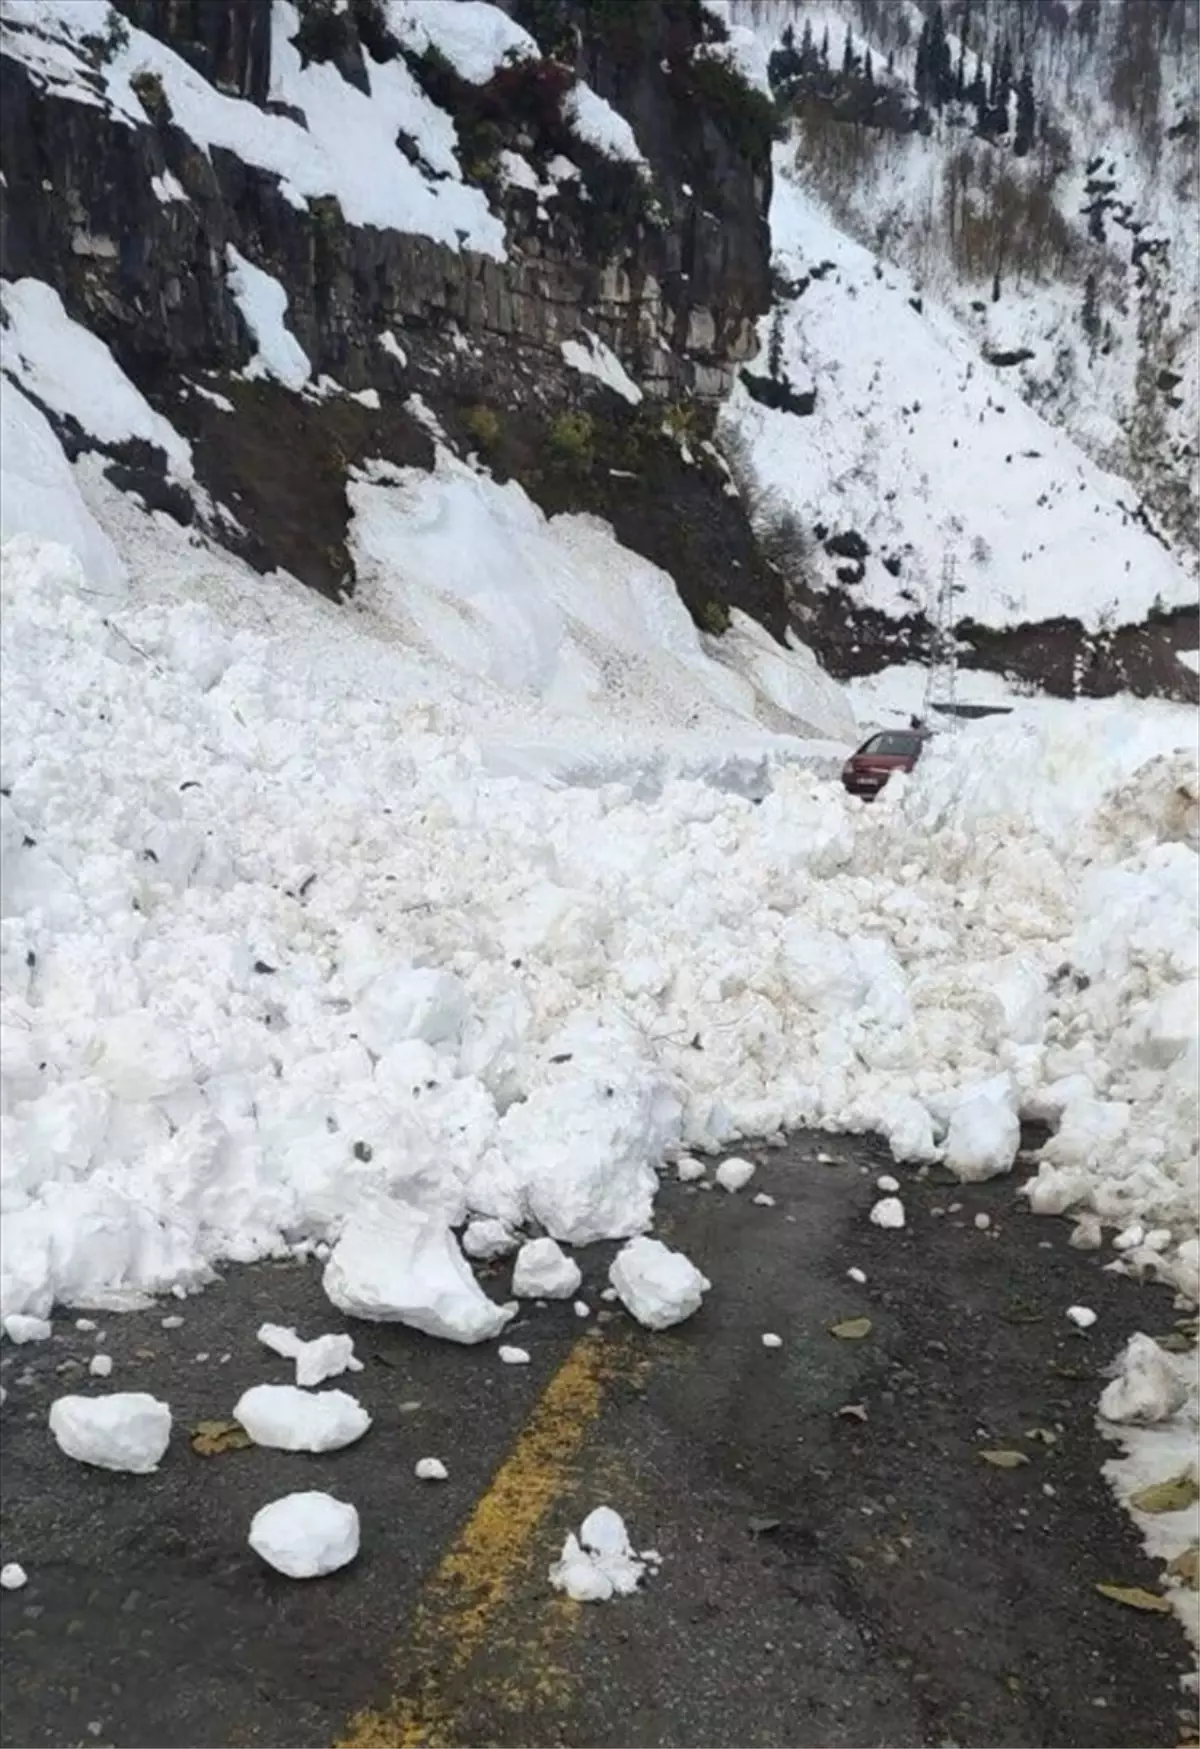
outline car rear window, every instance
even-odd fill
[[[922,744],[922,738],[916,734],[894,731],[878,734],[866,743],[861,750],[864,754],[873,754],[896,757],[911,757],[919,754]]]

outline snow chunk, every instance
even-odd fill
[[[623,1519],[611,1508],[603,1506],[593,1510],[583,1522],[578,1538],[573,1534],[567,1535],[560,1559],[549,1570],[550,1583],[577,1602],[607,1601],[615,1595],[630,1595],[636,1590],[650,1561],[650,1555],[638,1555],[633,1551]]]
[[[260,1343],[285,1358],[294,1360],[296,1365],[296,1384],[301,1387],[312,1387],[347,1371],[363,1371],[363,1363],[355,1358],[353,1338],[345,1334],[327,1334],[306,1341],[300,1338],[294,1328],[265,1323],[258,1329],[257,1336]]]
[[[885,1229],[894,1230],[903,1228],[905,1224],[905,1214],[902,1202],[898,1197],[890,1196],[877,1201],[871,1210],[869,1218],[872,1224]]]
[[[1096,1321],[1097,1315],[1093,1309],[1083,1306],[1072,1306],[1067,1309],[1066,1316],[1073,1325],[1082,1330],[1090,1328]]]
[[[27,1574],[24,1568],[18,1562],[9,1562],[0,1567],[0,1588],[7,1590],[14,1590],[23,1588],[27,1582]]]
[[[582,1273],[577,1263],[565,1255],[554,1239],[542,1238],[525,1243],[519,1251],[513,1275],[512,1293],[519,1298],[567,1299],[573,1297],[582,1282]]]
[[[860,1285],[866,1284],[867,1277],[864,1271],[856,1266],[852,1266],[847,1271],[847,1277]]]
[[[609,1279],[622,1303],[641,1324],[655,1330],[664,1330],[692,1316],[700,1307],[703,1295],[712,1285],[682,1253],[671,1250],[659,1240],[638,1236],[623,1247],[610,1266]]]
[[[354,1507],[320,1491],[291,1493],[258,1510],[251,1523],[248,1539],[251,1548],[271,1567],[289,1577],[303,1579],[324,1576],[349,1564],[358,1553],[360,1537],[359,1515]]]
[[[1020,1120],[1011,1105],[998,1098],[980,1095],[961,1101],[952,1112],[944,1152],[945,1165],[963,1182],[979,1182],[1010,1171],[1020,1145]]]
[[[681,1155],[676,1164],[676,1175],[680,1181],[686,1183],[695,1182],[704,1178],[707,1168],[703,1162],[689,1155]]]
[[[1117,1363],[1116,1375],[1105,1388],[1099,1401],[1099,1413],[1106,1420],[1116,1423],[1151,1424],[1166,1420],[1183,1406],[1189,1395],[1188,1381],[1169,1355],[1149,1336],[1139,1332],[1130,1338]]]
[[[4,1332],[13,1343],[20,1345],[36,1341],[43,1341],[51,1338],[53,1326],[50,1320],[26,1314],[11,1314],[3,1319]]]
[[[899,1192],[901,1187],[899,1182],[890,1175],[885,1174],[879,1176],[876,1181],[876,1188],[883,1193],[891,1195]]]
[[[723,1162],[718,1168],[715,1174],[716,1183],[729,1193],[736,1193],[746,1186],[755,1174],[756,1167],[752,1162],[740,1157],[733,1157]]]
[[[504,1222],[493,1218],[478,1218],[469,1222],[463,1234],[462,1249],[471,1258],[485,1260],[510,1254],[518,1248],[520,1241]]]
[[[515,1313],[490,1301],[475,1280],[450,1227],[439,1216],[394,1202],[362,1208],[351,1216],[324,1269],[323,1284],[328,1297],[343,1313],[374,1321],[395,1321],[444,1339],[469,1344],[487,1340],[499,1334]]]
[[[499,1358],[504,1365],[528,1365],[531,1358],[529,1352],[521,1347],[501,1344],[498,1350]]]
[[[340,1390],[307,1392],[294,1385],[261,1384],[245,1391],[232,1412],[256,1444],[281,1450],[319,1452],[338,1450],[359,1440],[371,1426],[371,1416],[354,1397]]]
[[[112,1470],[143,1474],[154,1472],[168,1448],[173,1420],[168,1406],[147,1393],[130,1392],[98,1397],[65,1396],[54,1401],[49,1411],[49,1428],[61,1450],[74,1460]]]
[[[257,345],[257,354],[245,371],[246,378],[272,376],[292,390],[300,389],[311,377],[311,361],[286,326],[288,299],[284,286],[273,277],[247,260],[231,243],[225,248],[229,265],[228,282],[238,308]]]
[[[439,1459],[435,1457],[426,1457],[417,1461],[414,1471],[417,1478],[424,1481],[443,1481],[448,1479],[448,1470],[445,1464]]]
[[[777,1349],[783,1347],[783,1339],[777,1333],[767,1332],[762,1334],[761,1341],[763,1346],[770,1349]]]
[[[114,1362],[112,1356],[106,1353],[98,1353],[91,1358],[88,1369],[90,1375],[95,1377],[106,1378],[112,1375]]]

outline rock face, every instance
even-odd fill
[[[201,5],[192,0],[116,0],[117,8],[134,24],[165,41],[221,92],[263,103],[268,97],[270,69],[271,0],[205,0]]]

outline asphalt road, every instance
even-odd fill
[[[868,1142],[799,1136],[786,1150],[761,1152],[758,1178],[741,1196],[665,1185],[658,1230],[706,1270],[715,1285],[700,1315],[656,1337],[599,1301],[611,1247],[585,1254],[587,1322],[566,1306],[531,1307],[510,1335],[533,1353],[527,1369],[395,1328],[349,1325],[326,1304],[315,1264],[239,1268],[197,1300],[102,1322],[116,1369],[109,1384],[82,1372],[96,1338],[59,1319],[52,1343],[6,1348],[1,1553],[29,1570],[28,1587],[3,1594],[2,1743],[11,1745],[476,1744],[517,1745],[1176,1745],[1191,1714],[1177,1683],[1189,1657],[1175,1618],[1127,1611],[1095,1592],[1103,1580],[1155,1588],[1157,1575],[1099,1473],[1106,1447],[1092,1420],[1101,1370],[1132,1329],[1171,1329],[1171,1296],[1103,1274],[1096,1257],[1069,1250],[1065,1225],[1028,1216],[1008,1183],[973,1188],[906,1182],[907,1230],[872,1229],[873,1175],[889,1163]],[[198,1420],[226,1418],[246,1385],[292,1375],[254,1339],[264,1319],[315,1333],[352,1326],[366,1371],[335,1382],[357,1393],[376,1419],[360,1444],[325,1458],[252,1449],[199,1457],[186,1436]],[[93,1471],[62,1457],[45,1429],[48,1404],[64,1390],[149,1389],[172,1404],[177,1432],[159,1473],[136,1478]],[[359,1507],[364,1543],[354,1566],[322,1582],[292,1583],[267,1570],[245,1544],[250,1517],[269,1498],[302,1487],[326,1488]],[[661,1571],[632,1599],[574,1606],[551,1591],[545,1574],[567,1531],[600,1502],[624,1514],[636,1544],[662,1552]],[[995,1445],[1023,1449],[1029,1464],[994,1470],[978,1454]],[[448,1483],[418,1484],[412,1465],[425,1454],[444,1459]],[[865,1340],[835,1339],[829,1325],[862,1314],[873,1322]],[[1076,1333],[1063,1314],[1080,1301],[1100,1314],[1091,1332]]]

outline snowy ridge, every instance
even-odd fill
[[[1195,603],[1195,578],[1135,520],[1136,494],[1125,482],[1104,474],[1066,437],[1023,403],[950,316],[920,302],[911,283],[834,228],[806,194],[786,147],[777,149],[771,235],[778,269],[804,288],[761,325],[762,357],[771,359],[773,324],[782,372],[797,392],[815,391],[815,410],[808,416],[761,406],[740,383],[723,415],[726,429],[737,433],[759,485],[772,503],[836,534],[857,533],[869,549],[861,582],[848,585],[855,601],[897,616],[925,609],[947,551],[957,558],[957,615],[994,628],[1068,615],[1093,630],[1143,618],[1151,609]],[[821,557],[822,577],[832,585],[839,562]]]

